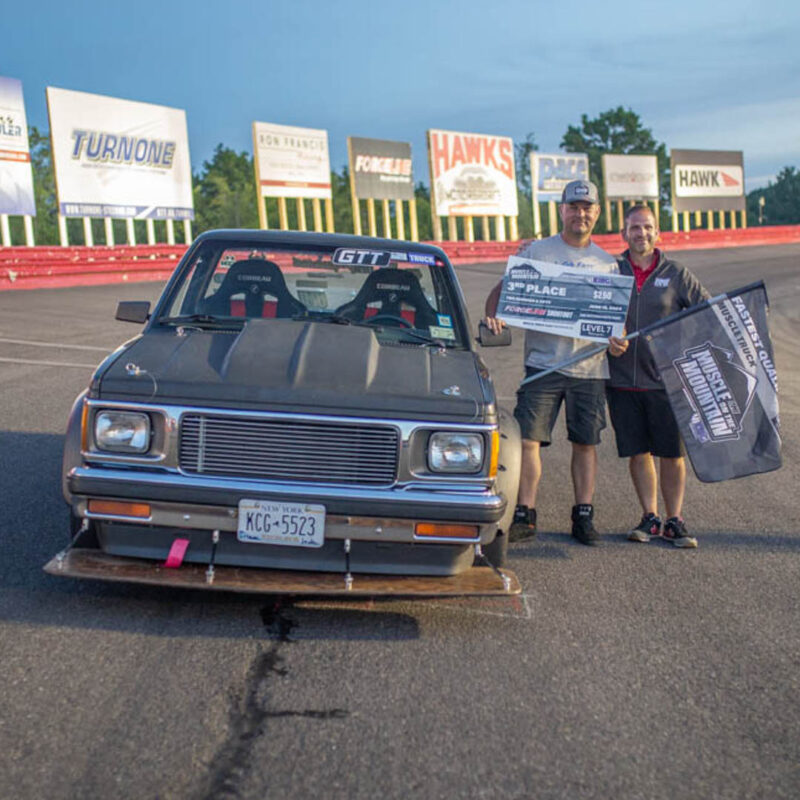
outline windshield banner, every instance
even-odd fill
[[[634,279],[631,275],[599,274],[594,271],[512,256],[508,262],[497,311],[497,317],[512,326],[551,334],[604,342],[611,336],[622,337]]]
[[[316,198],[332,199],[328,136],[326,130],[303,128],[260,122],[253,122],[253,137],[256,173],[259,181],[259,191],[262,197]]]
[[[516,216],[518,212],[513,143],[512,138],[438,130],[428,130],[429,159],[435,214],[441,216],[476,216],[489,215]]]
[[[129,217],[161,220],[194,218],[190,162],[186,116],[184,110],[97,95],[48,87],[46,92],[50,125],[53,158],[60,214],[70,217]]]
[[[725,295],[660,326],[650,326],[645,337],[663,380],[695,473],[701,481],[714,482],[774,470],[781,467],[777,376],[767,322],[767,297],[763,282]]]
[[[12,78],[0,77],[0,214],[17,215],[36,215],[27,126],[21,81]]]

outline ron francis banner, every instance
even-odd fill
[[[253,135],[256,175],[259,183],[259,192],[262,197],[305,198],[332,199],[328,136],[326,130],[295,127],[261,122],[253,122]]]
[[[625,201],[632,200],[656,200],[660,197],[657,161],[656,155],[621,155],[603,154],[602,159],[602,165],[604,181],[604,191],[606,199],[614,201],[619,200]]]
[[[21,81],[12,78],[0,77],[0,214],[17,215],[36,215],[27,125]]]
[[[433,207],[437,216],[517,216],[518,209],[513,142],[511,138],[440,130],[427,131]]]
[[[716,210],[730,211],[745,209],[743,152],[739,151],[671,150],[672,204],[676,212],[691,211]]]
[[[778,403],[778,380],[767,322],[767,295],[762,281],[715,298],[648,328],[645,337],[663,380],[695,473],[701,481],[713,482],[774,470],[781,466],[781,445]]]
[[[533,198],[534,202],[560,202],[563,190],[567,183],[574,180],[589,180],[589,164],[587,155],[578,153],[558,154],[530,152],[530,169],[532,178]]]
[[[128,100],[48,87],[46,91],[56,183],[60,214],[70,217],[124,217],[162,219],[193,219],[194,215],[186,118],[184,110]]]
[[[355,137],[348,137],[348,147],[350,170],[354,178],[355,194],[358,199],[410,200],[414,198],[411,147],[410,143]]]
[[[632,276],[613,274],[599,274],[591,270],[567,267],[547,262],[511,256],[508,262],[497,310],[497,317],[510,325],[540,332],[607,343],[609,336],[622,336],[634,280]]]

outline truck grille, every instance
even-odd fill
[[[267,480],[360,485],[390,484],[395,481],[398,458],[398,433],[393,427],[356,425],[189,414],[182,418],[180,433],[180,468],[188,473]]]

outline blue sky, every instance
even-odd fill
[[[762,186],[785,165],[800,166],[800,4],[795,0],[634,2],[516,2],[451,2],[273,1],[98,3],[43,0],[31,6],[15,2],[4,8],[0,75],[22,79],[29,123],[47,129],[45,90],[47,85],[186,109],[193,167],[196,171],[220,142],[239,151],[252,151],[252,120],[328,129],[333,169],[345,165],[347,135],[411,141],[416,179],[428,182],[425,131],[432,128],[505,135],[521,141],[532,131],[541,151],[555,152],[568,125],[620,105],[633,109],[666,147],[744,150],[747,190]]]

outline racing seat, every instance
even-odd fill
[[[290,317],[307,312],[306,306],[290,294],[283,275],[277,264],[263,259],[247,259],[236,263],[228,270],[217,291],[203,302],[203,311],[210,314],[243,317]],[[243,299],[233,299],[242,294]]]
[[[410,270],[401,270],[394,268],[379,268],[370,274],[354,298],[336,310],[336,314],[355,321],[362,321],[377,315],[390,315],[403,318],[413,327],[424,329],[438,324],[437,313],[428,303],[418,279]]]

